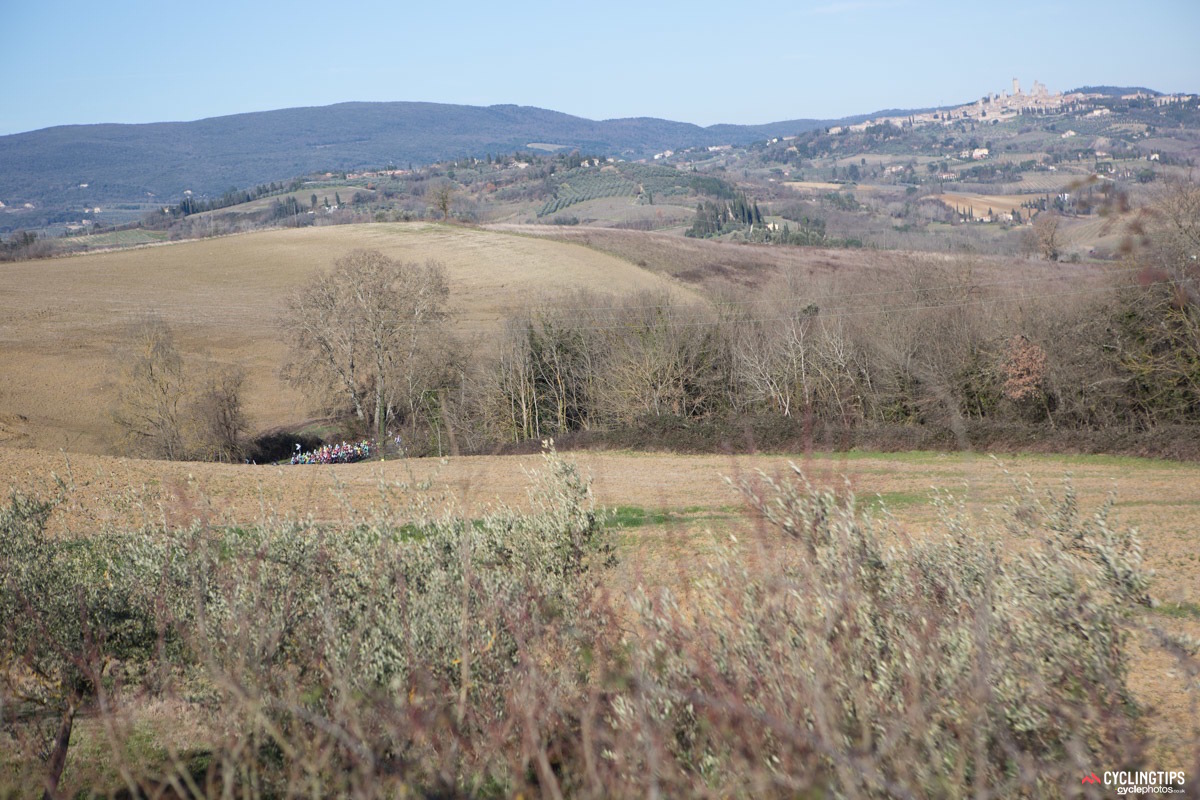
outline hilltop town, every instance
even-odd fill
[[[934,124],[947,125],[956,120],[976,120],[994,124],[1030,114],[1065,113],[1087,112],[1091,116],[1099,117],[1113,114],[1112,109],[1100,103],[1113,98],[1105,93],[1076,91],[1067,93],[1049,91],[1045,85],[1034,79],[1031,92],[1022,91],[1019,78],[1013,77],[1011,90],[987,94],[974,102],[947,109],[900,116],[880,116],[864,122],[846,126],[836,126],[829,131],[835,134],[844,130],[861,132],[872,126],[885,124],[917,126]],[[1198,97],[1193,94],[1158,94],[1139,90],[1117,96],[1122,101],[1142,101],[1156,107],[1196,101]]]

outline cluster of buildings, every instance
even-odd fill
[[[918,126],[932,124],[947,125],[959,120],[971,119],[989,122],[1007,120],[1020,115],[1053,111],[1082,111],[1091,107],[1095,101],[1106,96],[1101,94],[1076,92],[1067,94],[1049,91],[1045,85],[1035,80],[1030,91],[1023,92],[1018,78],[1013,78],[1011,90],[987,95],[972,103],[943,111],[936,111],[900,117],[882,117],[849,126],[830,129],[830,133],[839,133],[845,130],[859,132],[864,131],[869,127],[888,123],[899,126]],[[1122,100],[1151,99],[1158,107],[1195,99],[1195,95],[1152,95],[1142,92],[1122,96]],[[1111,109],[1101,107],[1091,110],[1091,115],[1100,116],[1111,114]]]

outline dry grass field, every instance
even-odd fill
[[[1098,244],[1105,244],[1114,249],[1124,239],[1130,236],[1128,224],[1133,215],[1113,215],[1104,217],[1091,217],[1080,219],[1068,219],[1062,228],[1063,236],[1066,243],[1077,247],[1094,246]]]
[[[1081,174],[1074,174],[1064,171],[1036,173],[1022,173],[1022,179],[1019,183],[1003,184],[1002,186],[1006,191],[1021,192],[1055,193],[1067,189],[1086,177]]]
[[[329,268],[337,258],[356,248],[375,248],[398,260],[423,262],[432,258],[445,264],[460,334],[469,337],[487,334],[508,313],[540,295],[578,289],[665,290],[682,299],[698,299],[691,290],[621,259],[572,244],[475,229],[423,224],[379,224],[277,230],[222,238],[0,266],[0,376],[0,443],[106,453],[113,430],[108,415],[119,370],[119,348],[131,325],[147,315],[156,315],[173,327],[185,356],[201,356],[245,366],[250,376],[245,400],[255,430],[304,420],[307,412],[301,397],[281,382],[277,372],[284,354],[277,327],[285,296],[316,271]]]
[[[963,213],[971,208],[976,219],[983,219],[988,216],[987,212],[990,208],[995,214],[1008,213],[1015,211],[1021,211],[1021,204],[1030,200],[1030,196],[1024,195],[991,195],[964,193],[946,193],[932,196],[951,209]]]
[[[496,225],[491,228],[582,244],[679,281],[710,297],[722,297],[731,291],[758,290],[784,277],[811,287],[813,301],[821,305],[842,305],[847,298],[865,292],[879,296],[879,287],[932,268],[969,273],[973,282],[998,287],[996,294],[1027,295],[1043,291],[1068,291],[1106,275],[1106,266],[1086,263],[1052,265],[1026,257],[923,253],[853,248],[784,247],[682,237],[671,233],[545,225]],[[998,226],[982,226],[994,229],[996,235],[1004,233]]]
[[[695,456],[615,452],[568,453],[592,479],[597,504],[625,510],[619,517],[621,565],[612,579],[617,594],[640,585],[686,588],[703,569],[704,559],[718,539],[744,534],[752,523],[732,482],[784,471],[793,459],[816,484],[853,489],[861,506],[893,515],[902,536],[924,536],[938,513],[932,501],[939,491],[955,496],[972,518],[985,519],[1028,480],[1038,493],[1061,492],[1065,476],[1070,475],[1084,513],[1091,514],[1109,495],[1115,495],[1115,521],[1141,530],[1147,563],[1156,573],[1150,592],[1163,605],[1145,613],[1138,624],[1200,634],[1200,512],[1199,465],[1103,457],[1014,456],[998,460],[981,455],[936,453],[815,455]],[[157,462],[0,447],[0,470],[14,487],[51,491],[56,474],[72,488],[51,523],[56,529],[93,530],[104,526],[216,524],[309,516],[330,521],[357,519],[381,509],[404,509],[419,490],[431,500],[473,514],[498,503],[522,506],[531,471],[540,468],[540,457],[472,457],[376,462],[328,467],[276,467]],[[1200,740],[1196,696],[1185,688],[1190,678],[1177,662],[1149,644],[1149,633],[1140,638],[1131,685],[1146,709],[1156,762],[1163,765]],[[429,481],[429,488],[413,489],[420,481]]]
[[[829,182],[811,181],[786,181],[783,185],[794,190],[804,192],[835,192],[845,188],[845,184],[838,184]]]
[[[883,184],[859,183],[842,184],[816,181],[784,181],[781,185],[799,193],[808,194],[825,194],[832,192],[847,191],[856,195],[902,194],[904,190],[903,186]],[[853,159],[849,159],[846,163],[858,163]]]

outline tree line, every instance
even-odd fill
[[[261,197],[292,191],[302,185],[302,181],[297,180],[288,185],[278,181],[259,185],[251,189],[230,188],[219,197],[206,200],[196,198],[189,193],[177,204],[168,209],[168,216],[181,217],[203,212],[217,210],[250,202]]]

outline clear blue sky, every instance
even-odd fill
[[[755,123],[806,117],[830,118],[894,107],[916,107],[965,102],[1009,87],[1014,76],[1027,88],[1036,79],[1059,91],[1083,84],[1143,85],[1164,91],[1200,91],[1200,0],[1067,1],[765,0],[756,3],[646,0],[579,4],[533,0],[513,4],[387,0],[296,0],[284,3],[234,2],[0,0],[0,134],[75,123],[187,120],[243,112],[351,101],[417,100],[480,105],[507,103],[544,107],[594,119],[649,115],[700,124]]]

